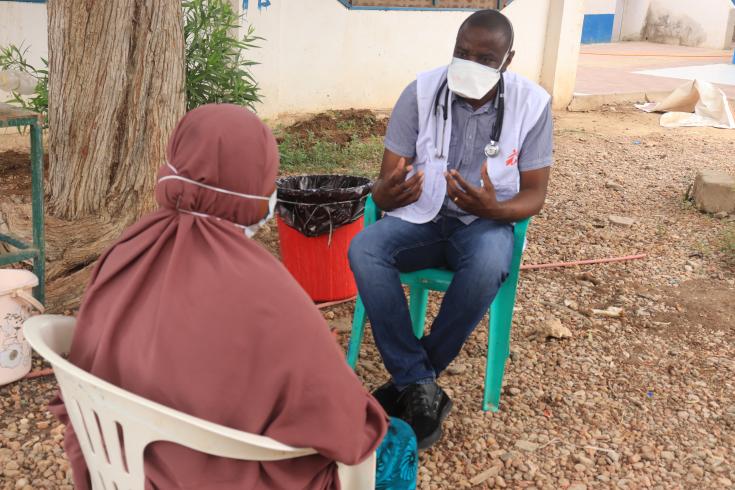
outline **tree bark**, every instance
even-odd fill
[[[152,209],[156,170],[164,162],[166,139],[185,110],[183,21],[180,0],[53,0],[48,3],[49,31],[49,154],[47,247],[49,251],[49,304],[54,309],[70,308],[77,304],[93,263],[105,247],[145,212]]]

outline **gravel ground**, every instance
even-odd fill
[[[735,133],[719,130],[694,129],[662,130],[655,115],[611,109],[600,113],[558,113],[556,162],[547,207],[531,226],[525,263],[530,264],[646,253],[646,259],[622,263],[524,272],[521,278],[511,349],[500,413],[483,413],[480,408],[487,336],[486,326],[480,326],[446,376],[439,379],[456,404],[445,426],[445,438],[421,456],[420,489],[471,488],[732,488],[735,481],[735,343],[735,268],[721,248],[725,230],[734,227],[733,217],[719,219],[699,213],[683,200],[697,169],[712,168],[735,173]],[[55,389],[52,377],[0,387],[0,485],[1,489],[70,488],[70,474],[61,449],[61,429],[43,407]],[[371,389],[387,378],[369,335],[364,343],[358,373]],[[327,310],[325,316],[340,331],[349,322],[351,304]],[[633,225],[616,224],[610,215],[633,219]],[[439,296],[432,296],[430,315],[437,314]],[[273,247],[273,230],[260,238]],[[547,337],[552,330],[569,336],[560,339]],[[344,345],[348,334],[339,335]]]

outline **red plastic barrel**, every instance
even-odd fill
[[[352,223],[336,228],[331,235],[327,234],[317,237],[307,237],[297,230],[287,225],[279,216],[277,220],[282,261],[291,274],[315,302],[336,301],[353,297],[358,293],[348,261],[348,253],[350,242],[364,227],[363,217]]]

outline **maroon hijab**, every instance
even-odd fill
[[[387,429],[387,416],[347,366],[320,313],[280,263],[236,226],[257,223],[263,216],[263,201],[245,198],[174,179],[160,180],[155,193],[160,209],[132,226],[99,260],[81,307],[70,357],[72,363],[124,389],[195,416],[244,431],[268,436],[288,445],[315,448],[320,455],[273,463],[244,462],[208,456],[170,443],[156,443],[146,450],[147,488],[236,489],[339,489],[335,460],[352,465],[362,461],[377,448]],[[177,126],[167,148],[168,164],[161,167],[158,178],[176,175],[231,192],[267,197],[273,189],[278,167],[277,145],[269,129],[251,112],[234,105],[208,105],[188,113]],[[72,463],[77,489],[90,488],[82,454],[71,425],[67,425],[65,447]],[[53,409],[63,421],[69,423],[61,401]]]

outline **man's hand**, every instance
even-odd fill
[[[460,208],[469,213],[482,218],[510,222],[518,221],[537,214],[542,209],[545,199],[550,173],[550,166],[520,173],[520,191],[511,199],[504,201],[497,201],[496,193],[489,176],[486,163],[483,167],[481,174],[483,184],[480,188],[467,183],[457,171],[453,170],[445,174],[447,182],[447,194]]]
[[[464,180],[460,173],[455,170],[451,170],[445,174],[447,182],[447,192],[449,196],[459,208],[469,213],[482,218],[493,219],[498,217],[500,213],[501,205],[497,200],[494,187],[489,177],[487,169],[487,163],[485,163],[481,171],[482,187],[477,187],[470,184]]]
[[[386,150],[381,176],[373,187],[373,197],[378,207],[388,212],[409,205],[419,200],[423,188],[424,176],[423,172],[418,172],[407,180],[408,174],[413,170],[413,166],[409,164],[405,158],[391,153]]]

